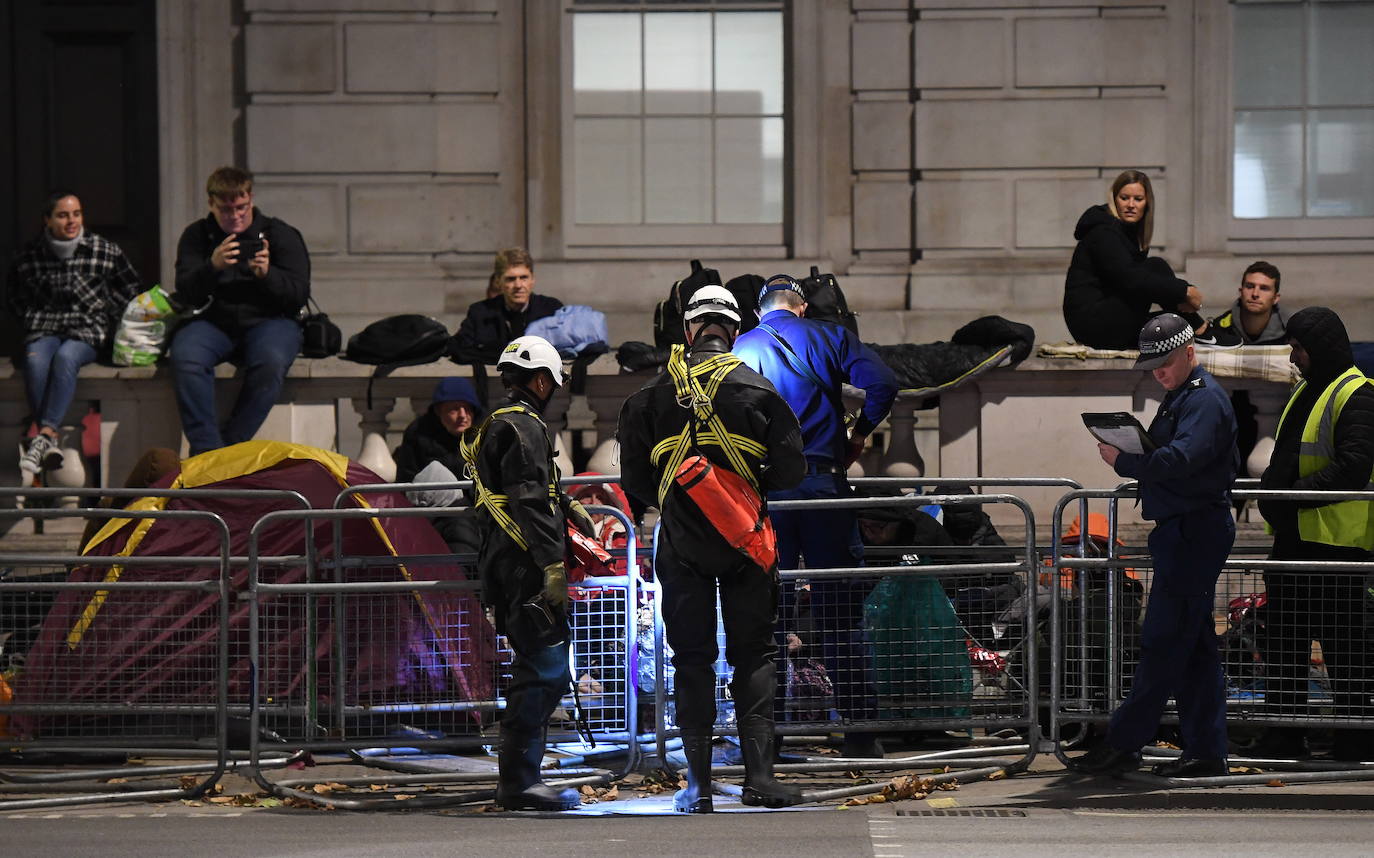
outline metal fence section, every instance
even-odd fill
[[[179,556],[94,556],[0,553],[0,670],[6,694],[0,697],[0,734],[7,749],[0,764],[0,792],[27,797],[0,800],[0,808],[45,807],[138,799],[195,798],[211,788],[228,768],[228,530],[222,518],[204,510],[0,509],[0,520],[126,519],[143,529],[161,521],[200,525],[213,536],[202,554]],[[22,490],[2,493],[59,497],[70,490]],[[167,755],[184,761],[176,765],[145,765],[144,759]],[[168,606],[197,605],[192,612]]]
[[[1264,729],[1257,749],[1230,755],[1231,764],[1259,767],[1271,773],[1238,773],[1219,778],[1176,779],[1179,784],[1201,785],[1267,783],[1279,769],[1285,781],[1374,780],[1374,688],[1369,681],[1370,632],[1366,625],[1374,597],[1374,561],[1269,560],[1269,540],[1257,545],[1236,544],[1217,583],[1214,616],[1227,684],[1227,725],[1232,735]],[[1144,547],[1119,544],[1116,511],[1121,499],[1134,500],[1136,487],[1133,482],[1114,489],[1070,492],[1055,507],[1052,559],[1060,584],[1049,592],[1052,616],[1050,737],[1061,760],[1083,734],[1103,731],[1114,709],[1130,692],[1130,679],[1139,660],[1140,631],[1153,577],[1153,561]],[[1111,537],[1090,556],[1061,544],[1057,534],[1067,504],[1105,501]],[[1333,493],[1237,489],[1236,500],[1315,501],[1374,500],[1374,492]],[[1310,759],[1304,733],[1332,732],[1330,759]],[[1146,755],[1167,760],[1179,752],[1147,745]],[[1171,706],[1164,723],[1178,723]]]
[[[923,495],[772,502],[769,509],[835,509],[914,508],[929,504],[1008,504],[1020,510],[1025,523],[1025,544],[1000,549],[1004,557],[986,561],[946,562],[924,546],[887,546],[889,553],[908,554],[895,565],[784,571],[779,628],[779,685],[775,712],[778,733],[786,735],[962,730],[1015,731],[1023,740],[883,759],[806,758],[802,762],[778,764],[776,770],[801,772],[894,769],[941,765],[961,766],[963,780],[1022,769],[1032,761],[1038,744],[1036,642],[1026,618],[1035,598],[1037,560],[1033,512],[1024,501],[1010,494]],[[736,730],[728,692],[729,670],[723,663],[718,668],[716,733],[729,734]],[[659,726],[660,754],[672,732],[671,703],[666,687],[663,646],[656,651],[660,687]],[[995,612],[972,595],[1001,586],[1018,594]],[[807,795],[812,802],[856,793],[842,791]],[[717,767],[716,773],[739,774],[742,767]]]
[[[346,752],[360,765],[408,769],[410,775],[370,774],[359,782],[391,785],[412,793],[420,783],[434,788],[494,781],[495,764],[472,761],[446,773],[433,767],[459,763],[455,757],[422,759],[424,752],[479,748],[491,744],[509,676],[510,654],[480,605],[480,587],[449,553],[414,554],[403,546],[407,537],[395,523],[455,514],[450,508],[369,508],[270,513],[255,525],[254,534],[281,521],[304,519],[316,534],[301,556],[260,556],[250,540],[252,658],[258,683],[254,697],[251,755],[255,761],[265,749],[265,728],[299,749]],[[571,665],[594,740],[627,743],[626,772],[636,763],[634,653],[625,646],[632,637],[637,591],[633,575],[585,579],[575,586]],[[259,774],[258,782],[273,793],[351,809],[441,806],[492,799],[495,788],[432,792],[400,801],[391,793],[375,799],[317,795],[297,789],[301,781],[272,781]],[[569,693],[550,725],[550,743],[578,740],[573,722],[578,702]],[[608,782],[615,773],[578,770],[566,785]],[[634,526],[618,509],[594,507],[588,511],[622,517],[629,533]],[[362,497],[382,487],[355,487],[345,491]],[[635,561],[633,543],[627,548],[632,569]]]

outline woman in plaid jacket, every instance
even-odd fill
[[[117,244],[84,230],[81,202],[73,192],[59,189],[48,196],[44,213],[45,229],[16,255],[9,274],[7,294],[9,308],[22,324],[25,347],[23,369],[31,416],[39,430],[20,457],[20,468],[31,475],[61,464],[57,452],[58,426],[73,398],[79,367],[93,361],[109,340],[113,325],[129,300],[141,291],[139,277]]]

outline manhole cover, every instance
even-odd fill
[[[914,810],[896,810],[896,816],[915,817],[970,817],[993,818],[1023,818],[1027,816],[1026,812],[1021,810],[993,808],[971,809],[936,809]]]

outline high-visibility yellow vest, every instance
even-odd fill
[[[1344,405],[1361,386],[1371,381],[1356,368],[1352,367],[1333,381],[1318,397],[1309,414],[1301,436],[1298,463],[1299,478],[1304,478],[1328,466],[1334,454],[1335,444],[1334,429]],[[1374,501],[1344,501],[1313,508],[1301,508],[1298,513],[1299,535],[1302,540],[1326,545],[1374,549]],[[1305,388],[1305,381],[1298,385],[1280,417],[1278,435],[1293,403]],[[1374,487],[1374,473],[1365,488]]]

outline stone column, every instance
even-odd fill
[[[366,397],[352,398],[352,405],[361,417],[359,424],[362,435],[361,448],[354,460],[370,469],[385,481],[393,481],[396,474],[396,465],[388,446],[386,436],[388,425],[388,416],[395,404],[395,398],[373,396],[370,408]]]
[[[925,467],[924,461],[915,443],[914,428],[917,421],[915,414],[917,401],[898,396],[887,419],[889,438],[886,451],[882,455],[879,475],[895,477],[919,477],[924,475]]]
[[[596,434],[596,446],[588,462],[588,470],[604,474],[616,474],[620,473],[619,444],[615,437],[618,426],[619,414],[625,400],[618,390],[601,391],[600,395],[590,394],[585,398],[593,415],[592,425]]]

